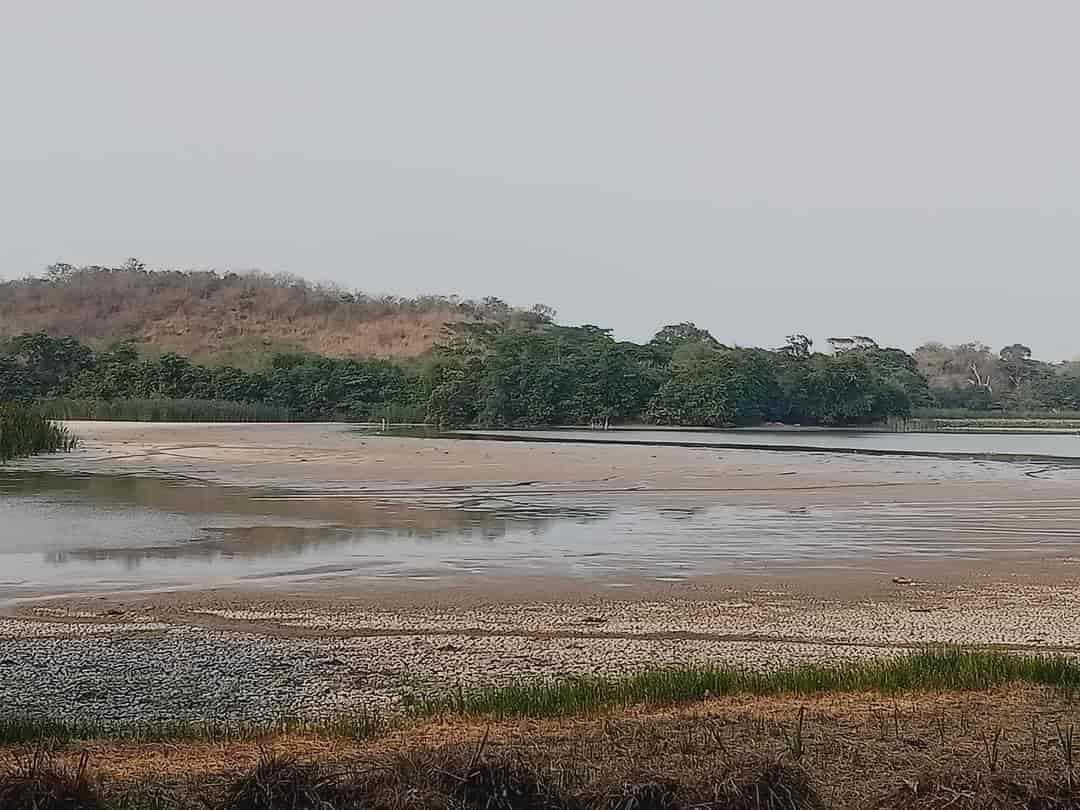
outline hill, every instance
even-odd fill
[[[120,267],[54,265],[42,276],[0,283],[0,339],[38,330],[54,336],[72,336],[98,349],[123,341],[135,341],[148,353],[176,352],[200,362],[251,367],[270,351],[304,351],[332,357],[365,357],[404,359],[420,356],[432,348],[446,325],[466,321],[501,321],[513,317],[515,311],[496,297],[473,302],[452,296],[375,297],[311,283],[294,276],[207,271],[150,270],[135,259]]]

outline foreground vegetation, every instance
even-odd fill
[[[1074,692],[1080,681],[1080,664],[1059,656],[1016,656],[990,651],[932,649],[889,660],[826,666],[797,666],[764,673],[709,667],[646,673],[621,679],[591,679],[467,691],[445,700],[413,702],[411,715],[391,724],[370,715],[318,724],[284,723],[266,725],[186,724],[127,730],[100,724],[51,724],[12,720],[0,724],[0,806],[6,810],[293,810],[702,810],[803,810],[921,808],[1049,810],[1080,807]],[[707,697],[728,702],[700,704]]]
[[[0,405],[0,463],[16,458],[45,453],[70,451],[76,447],[77,439],[63,426],[55,423],[34,408],[23,405]]]
[[[1075,706],[1058,692],[1014,685],[1007,691],[953,693],[729,699],[675,709],[612,712],[596,717],[478,723],[447,718],[402,729],[380,740],[322,740],[288,733],[241,741],[61,745],[53,742],[0,750],[0,807],[27,810],[399,810],[792,810],[943,808],[955,810],[1049,810],[1080,807],[1076,751]]]
[[[737,769],[717,769],[713,784],[677,784],[672,778],[659,783],[648,773],[639,773],[635,782],[619,785],[598,781],[570,786],[544,765],[506,756],[494,757],[460,750],[404,752],[394,759],[340,764],[266,752],[255,766],[207,785],[144,785],[104,784],[94,778],[84,762],[75,767],[60,765],[44,754],[26,758],[7,774],[0,774],[0,805],[7,810],[146,810],[167,808],[198,808],[202,810],[365,810],[402,807],[474,810],[616,810],[630,808],[676,810],[681,807],[746,809],[818,810],[824,806],[801,767],[774,762],[745,765]],[[711,792],[709,803],[700,801]]]
[[[761,735],[737,742],[755,746],[734,750],[721,738],[709,738],[698,721],[680,733],[669,728],[638,728],[634,738],[615,728],[586,753],[572,741],[573,761],[548,742],[490,752],[486,738],[473,748],[462,745],[402,750],[380,757],[303,756],[264,749],[256,762],[244,768],[178,782],[99,778],[87,756],[74,765],[44,751],[26,755],[0,774],[0,805],[7,810],[335,810],[389,810],[394,807],[427,810],[623,810],[902,810],[909,808],[951,808],[955,810],[1051,810],[1080,807],[1080,789],[1072,765],[1034,766],[1031,761],[1006,769],[993,759],[978,764],[944,749],[936,766],[918,764],[909,752],[907,761],[874,762],[868,758],[883,747],[866,743],[866,758],[815,756],[793,742],[782,752]]]
[[[546,763],[528,762],[509,756],[491,756],[461,749],[405,752],[387,761],[329,762],[265,752],[254,766],[203,785],[103,784],[91,774],[85,759],[77,766],[63,765],[43,753],[26,757],[6,774],[0,773],[0,805],[7,810],[146,810],[166,808],[199,808],[203,810],[363,810],[406,807],[472,810],[534,810],[648,808],[714,807],[736,810],[759,808],[814,810],[824,807],[801,767],[774,762],[763,762],[716,770],[715,785],[656,782],[650,774],[639,773],[635,782],[618,785],[603,780],[559,779]],[[714,795],[708,805],[699,801],[710,792]]]

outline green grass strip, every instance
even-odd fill
[[[1052,687],[1068,694],[1080,686],[1080,663],[1063,656],[1030,656],[940,647],[895,658],[827,665],[812,664],[761,671],[715,666],[700,666],[646,671],[623,678],[581,677],[555,681],[541,681],[475,689],[461,689],[457,694],[414,702],[415,709],[426,716],[443,714],[503,718],[526,717],[559,717],[590,713],[607,708],[640,705],[669,705],[731,695],[778,696],[807,696],[816,694],[872,691],[890,693],[918,691],[973,691],[1020,683]]]
[[[0,716],[0,745],[36,744],[45,740],[56,743],[96,740],[113,740],[131,742],[221,742],[252,741],[283,734],[308,734],[344,739],[365,739],[379,736],[391,726],[381,714],[366,710],[317,720],[287,718],[271,721],[180,721],[158,722],[113,722],[91,719],[60,720],[25,716]]]

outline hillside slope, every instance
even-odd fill
[[[177,352],[202,362],[251,366],[270,351],[308,351],[334,357],[412,358],[431,350],[447,324],[471,320],[500,320],[515,312],[500,300],[464,301],[454,297],[428,296],[417,298],[373,297],[309,283],[295,277],[196,271],[150,271],[134,260],[119,268],[54,266],[42,277],[0,283],[0,339],[25,332],[43,331],[55,336],[71,335],[98,348],[133,339],[149,352]]]

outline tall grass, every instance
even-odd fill
[[[1080,411],[1074,410],[988,410],[982,411],[959,408],[925,408],[915,410],[913,414],[914,418],[937,419],[969,419],[1050,420],[1065,420],[1080,421]]]
[[[37,407],[40,412],[54,419],[72,419],[149,422],[281,422],[290,421],[290,413],[287,408],[255,403],[241,403],[228,401],[185,399],[125,399],[119,400],[47,399],[39,402]]]
[[[758,672],[739,668],[705,666],[647,671],[622,678],[581,677],[560,681],[537,681],[503,686],[466,690],[445,697],[414,701],[414,708],[422,715],[448,714],[502,718],[519,717],[554,717],[584,714],[607,708],[640,705],[670,705],[714,697],[736,695],[772,696],[871,691],[885,692],[982,690],[1015,683],[1049,686],[1071,693],[1080,686],[1080,663],[1064,656],[1022,656],[996,652],[945,648],[928,650],[896,658],[831,665],[803,665]]]
[[[77,439],[66,427],[57,424],[37,409],[29,406],[17,404],[15,405],[0,405],[0,462],[5,462],[11,459],[43,453],[70,451],[76,447]]]
[[[921,416],[906,418],[892,417],[887,420],[886,426],[889,431],[897,433],[989,433],[995,432],[1034,433],[1073,433],[1080,429],[1080,418],[1062,415],[1040,417],[1028,416],[1009,416],[999,413],[993,416],[985,415],[970,417],[935,417]]]

